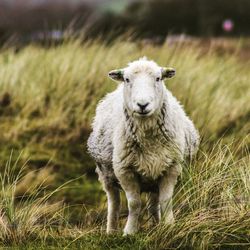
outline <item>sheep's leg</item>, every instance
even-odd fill
[[[159,223],[160,217],[160,212],[159,197],[159,193],[149,193],[148,196],[148,209],[149,215],[151,219],[152,223],[152,225],[155,225]]]
[[[119,215],[120,205],[120,196],[119,189],[114,182],[115,177],[113,171],[111,167],[106,165],[97,164],[97,166],[96,171],[99,177],[99,180],[102,184],[103,188],[106,193],[108,202],[107,225],[107,233],[111,233],[117,230],[118,226]]]
[[[119,216],[120,204],[120,195],[119,190],[117,187],[113,187],[106,190],[106,192],[108,201],[108,205],[107,224],[107,233],[112,233],[116,231],[118,227]]]
[[[177,181],[177,178],[179,174],[179,171],[175,168],[171,168],[168,173],[164,176],[162,178],[160,181],[159,186],[159,198],[161,210],[161,215],[165,222],[165,223],[170,224],[174,223],[174,218],[172,208],[172,197],[175,185]]]
[[[124,235],[137,233],[138,229],[138,221],[141,208],[141,207],[140,186],[134,174],[130,172],[125,172],[123,171],[120,175],[118,170],[117,175],[117,176],[126,196],[128,205],[128,210],[129,212],[128,217],[125,228],[124,229]]]
[[[128,204],[128,208],[129,212],[127,221],[126,225],[124,229],[124,233],[125,235],[129,234],[133,234],[137,232],[138,230],[138,221],[141,208],[141,202],[140,193],[137,188],[137,190],[128,190],[128,188],[125,192]]]

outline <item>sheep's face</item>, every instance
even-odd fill
[[[115,80],[124,82],[124,103],[127,109],[134,115],[138,117],[148,117],[152,115],[161,108],[163,102],[163,98],[164,86],[163,79],[173,77],[175,73],[175,70],[171,68],[163,68],[158,66],[155,62],[144,59],[140,59],[129,64],[127,68],[116,70],[111,71],[109,74],[110,77]]]

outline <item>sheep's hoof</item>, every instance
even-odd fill
[[[164,219],[164,223],[167,225],[172,225],[176,222],[175,221],[174,217],[170,215],[171,216],[169,216]]]
[[[111,228],[113,229],[107,229],[106,232],[108,234],[113,234],[117,232],[119,230],[115,229]]]
[[[132,235],[136,233],[137,233],[138,229],[136,228],[126,228],[126,226],[123,232],[123,236]]]
[[[130,235],[134,235],[135,233],[136,232],[130,233],[132,232],[125,232],[124,230],[123,235],[125,237]]]

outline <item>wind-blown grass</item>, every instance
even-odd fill
[[[239,244],[246,245],[250,245],[250,228],[249,197],[250,186],[246,182],[249,178],[249,155],[239,160],[235,159],[235,153],[228,147],[220,143],[215,146],[207,153],[201,152],[196,161],[187,168],[176,190],[174,202],[175,207],[176,223],[172,226],[160,225],[158,229],[150,234],[148,240],[158,245],[159,249],[178,247],[193,247],[199,249],[226,247],[233,246]]]
[[[0,52],[0,128],[1,132],[0,145],[1,196],[0,207],[0,244],[25,242],[33,247],[35,238],[43,248],[48,244],[59,247],[76,247],[84,249],[114,248],[119,249],[170,249],[178,247],[185,249],[206,249],[242,247],[250,246],[250,218],[249,214],[250,196],[250,135],[250,80],[249,62],[242,60],[239,55],[244,51],[244,43],[229,42],[233,44],[229,55],[225,40],[219,49],[212,43],[210,47],[199,44],[166,41],[162,46],[156,46],[140,42],[131,42],[125,39],[119,39],[108,45],[97,40],[80,43],[80,41],[69,41],[57,47],[43,48],[30,45],[17,52],[10,48]],[[174,202],[175,224],[171,226],[161,225],[150,230],[144,217],[140,234],[125,238],[120,235],[106,236],[103,230],[105,223],[105,197],[94,173],[94,163],[86,153],[86,140],[90,131],[90,124],[98,101],[108,92],[116,88],[116,84],[107,78],[107,73],[112,69],[126,66],[126,63],[145,55],[161,65],[175,67],[178,75],[172,80],[165,82],[167,86],[180,101],[200,132],[202,141],[197,157],[187,166],[183,166],[183,172],[175,190]],[[81,177],[69,184],[69,188],[54,192],[61,184],[80,176]],[[62,206],[58,201],[64,201],[68,206],[68,218],[61,212]],[[125,204],[123,204],[122,217],[126,214]],[[9,156],[13,150],[12,160],[10,165]],[[45,183],[46,189],[40,187],[41,183]],[[19,164],[12,163],[17,159]],[[22,171],[23,164],[27,167]],[[31,159],[25,164],[27,158]],[[2,167],[8,162],[7,167]]]
[[[18,169],[18,159],[12,164],[12,157],[8,160],[2,174],[0,176],[0,182],[1,186],[0,191],[0,242],[7,244],[23,244],[29,240],[38,238],[41,239],[51,230],[55,227],[59,227],[64,223],[63,214],[64,207],[63,207],[61,202],[50,202],[50,198],[54,193],[59,191],[61,187],[58,187],[55,191],[44,193],[44,184],[46,184],[46,178],[40,183],[33,185],[29,181],[27,191],[22,196],[18,196],[19,185],[22,185],[22,181],[32,172],[25,174],[25,164]]]

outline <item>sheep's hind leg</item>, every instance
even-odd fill
[[[120,194],[119,187],[115,184],[114,175],[111,167],[99,164],[97,164],[96,172],[98,173],[99,179],[99,180],[102,184],[104,191],[106,192],[108,205],[107,220],[107,233],[111,233],[115,232],[118,228],[119,215],[120,209]]]
[[[148,194],[148,212],[150,217],[151,223],[149,223],[153,226],[159,223],[160,217],[160,210],[159,197],[159,193],[153,192],[152,192]]]
[[[119,188],[115,187],[110,187],[112,188],[106,189],[106,192],[108,201],[108,205],[107,224],[107,233],[112,233],[116,231],[117,231],[118,227],[119,218],[120,202],[120,197]]]

